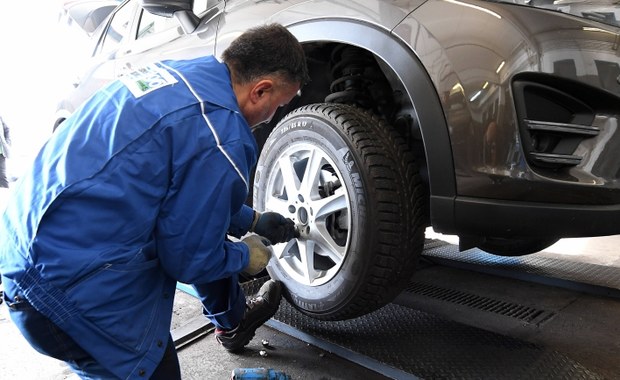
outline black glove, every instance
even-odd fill
[[[294,222],[288,218],[284,218],[281,214],[274,212],[268,212],[262,213],[256,212],[255,221],[251,230],[257,234],[265,237],[270,240],[272,244],[283,243],[287,242],[298,236]]]

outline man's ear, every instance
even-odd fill
[[[273,80],[269,79],[262,79],[255,83],[250,92],[250,98],[251,102],[255,104],[261,101],[266,94],[273,91],[274,85]]]

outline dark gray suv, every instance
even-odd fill
[[[301,238],[274,247],[275,255],[268,268],[270,275],[286,284],[288,300],[305,314],[328,320],[351,318],[370,312],[392,300],[410,278],[424,245],[424,230],[431,225],[435,231],[459,236],[461,250],[477,247],[496,255],[522,255],[540,251],[561,238],[620,234],[620,8],[616,2],[520,0],[508,1],[457,0],[348,1],[148,0],[128,0],[118,7],[97,33],[91,65],[71,95],[60,104],[56,126],[96,89],[127,71],[156,60],[181,59],[210,54],[218,56],[241,31],[258,24],[276,22],[286,25],[304,45],[312,78],[297,98],[255,134],[262,149],[254,180],[252,205],[259,210],[274,210],[294,220],[301,230]]]

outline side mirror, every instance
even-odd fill
[[[193,12],[192,8],[193,6],[193,0],[140,0],[141,7],[150,13],[160,16],[169,18],[174,17],[179,21],[183,29],[186,34],[193,32],[199,24],[200,20]]]
[[[179,11],[183,11],[192,12],[193,1],[191,0],[141,0],[141,4],[142,8],[153,14],[160,16],[169,18],[173,17],[174,13]]]

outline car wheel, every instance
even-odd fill
[[[495,238],[487,237],[483,243],[476,244],[478,247],[486,252],[496,255],[503,256],[521,256],[539,252],[556,243],[560,239],[554,238],[522,239],[500,238]]]
[[[290,113],[282,119],[268,137],[258,162],[254,183],[254,208],[275,211],[294,220],[300,231],[300,238],[274,246],[274,256],[267,269],[272,278],[282,281],[286,287],[285,296],[289,302],[302,312],[315,318],[327,320],[342,320],[366,314],[390,302],[409,281],[424,245],[425,213],[425,195],[412,154],[404,141],[381,120],[364,111],[348,105],[324,103],[305,106]]]

